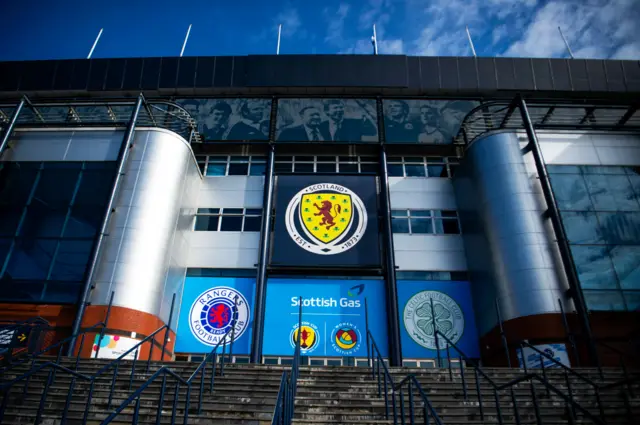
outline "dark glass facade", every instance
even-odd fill
[[[589,310],[627,310],[632,311],[640,309],[640,171],[637,167],[571,166],[549,165],[548,169],[569,241],[573,258],[578,272],[581,284]]]
[[[104,214],[115,171],[116,162],[5,162],[0,165],[0,301],[10,301],[72,303],[76,302],[85,274],[90,255]]]

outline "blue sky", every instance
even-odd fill
[[[283,25],[281,54],[371,53],[371,26],[376,23],[381,54],[435,55],[471,55],[466,37],[465,25],[469,26],[479,56],[562,57],[568,55],[556,27],[561,26],[576,57],[640,59],[640,0],[339,0],[315,1],[264,0],[226,1],[184,0],[180,1],[116,0],[100,2],[89,0],[52,0],[14,1],[4,0],[0,16],[0,60],[85,58],[100,28],[105,28],[93,57],[178,56],[189,23],[194,26],[184,55],[226,55],[271,54],[275,52],[278,23]]]

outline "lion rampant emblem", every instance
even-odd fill
[[[339,204],[333,205],[329,200],[323,200],[320,207],[317,203],[314,203],[315,208],[319,211],[313,215],[316,216],[322,216],[322,220],[319,224],[322,226],[326,226],[327,230],[335,225],[334,219],[340,214],[341,210],[341,206]],[[332,210],[334,214],[332,216]]]

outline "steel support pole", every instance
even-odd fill
[[[533,155],[536,168],[539,177],[552,225],[557,241],[565,273],[569,283],[570,289],[587,343],[591,360],[597,367],[601,367],[597,354],[593,340],[586,304],[580,285],[578,275],[571,254],[570,248],[565,230],[563,225],[558,207],[546,169],[535,130],[531,120],[525,100],[521,97],[518,98],[519,108]]]
[[[389,348],[390,360],[391,366],[402,366],[402,358],[399,317],[398,304],[396,275],[395,270],[395,256],[391,218],[391,211],[387,165],[387,157],[385,147],[381,143],[379,160],[380,172],[380,194],[382,209],[384,250],[385,256],[385,279],[388,319]]]
[[[26,103],[26,99],[23,97],[14,110],[12,117],[2,136],[2,139],[0,143],[0,158],[7,146],[16,124],[20,114]]]
[[[87,306],[90,293],[93,288],[92,284],[97,268],[101,247],[110,222],[111,214],[115,206],[115,203],[125,170],[134,135],[136,123],[141,109],[145,101],[141,93],[136,102],[126,129],[124,135],[122,144],[119,151],[118,160],[118,168],[114,179],[105,213],[103,217],[99,234],[93,248],[83,288],[78,304],[78,310],[72,326],[72,335],[76,335],[80,330],[83,317]],[[75,344],[75,336],[70,342],[68,356],[73,355],[72,351]]]
[[[266,167],[265,176],[263,202],[263,209],[260,238],[259,253],[259,259],[256,283],[256,293],[254,305],[254,320],[251,344],[250,363],[260,363],[262,355],[265,311],[266,307],[267,271],[270,249],[271,227],[274,191],[275,146],[270,143]]]

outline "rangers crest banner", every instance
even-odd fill
[[[380,265],[376,180],[371,176],[279,176],[277,183],[277,202],[275,231],[271,265],[313,267],[331,266],[348,267],[374,267]]]

